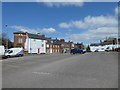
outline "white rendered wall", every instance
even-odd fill
[[[40,53],[46,53],[46,42],[45,44],[46,41],[45,40],[35,39],[27,38],[25,44],[25,50],[27,50],[29,54],[30,53],[38,53],[38,49],[40,49]]]

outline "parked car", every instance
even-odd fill
[[[97,49],[93,52],[98,52],[99,49]]]
[[[112,51],[110,47],[108,47],[104,50],[107,52]]]
[[[11,48],[7,50],[5,54],[6,58],[7,57],[19,56],[23,56],[24,55],[24,51],[23,48]]]
[[[2,45],[0,45],[0,58],[4,57],[5,55],[5,47]]]
[[[115,47],[115,51],[120,52],[120,47],[116,48]]]
[[[67,53],[67,50],[66,49],[62,49],[62,53]]]
[[[83,54],[87,51],[81,49],[73,48],[75,49],[71,49],[70,53],[73,54]]]

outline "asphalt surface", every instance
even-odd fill
[[[118,88],[118,53],[116,52],[98,52],[94,53],[88,53],[81,55],[60,54],[42,55],[35,55],[27,56],[16,58],[12,58],[6,59],[2,61],[2,87],[5,88]]]

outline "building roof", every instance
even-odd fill
[[[38,39],[44,40],[48,39],[44,36],[46,35],[37,34],[33,34],[25,32],[21,31],[17,31],[19,32],[14,32],[14,34],[26,34],[27,33],[28,37],[34,39]]]
[[[101,44],[99,43],[94,43],[90,44],[90,46],[99,46]]]
[[[101,45],[109,45],[114,43],[112,42],[106,41],[108,42],[102,42]]]
[[[53,42],[54,45],[61,45],[61,42]]]
[[[103,41],[106,42],[112,41],[117,39],[115,38],[109,38]]]
[[[13,33],[15,34],[26,34],[26,32],[20,31],[16,32]]]
[[[36,39],[46,40],[46,37],[44,35],[40,35],[36,34],[27,33],[29,38]]]

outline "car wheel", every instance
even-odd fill
[[[10,55],[8,55],[7,58],[10,58]]]
[[[20,54],[19,56],[22,57],[24,55]]]

